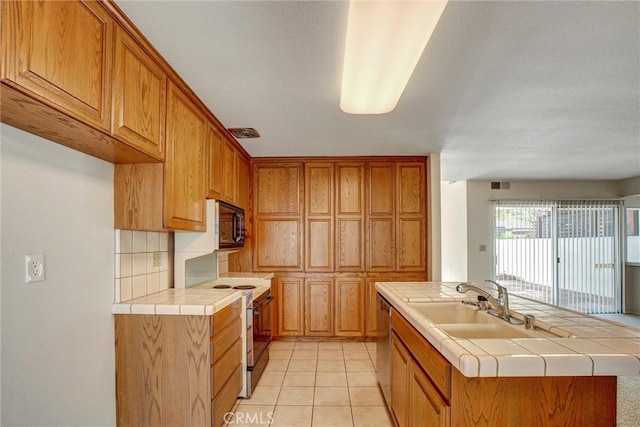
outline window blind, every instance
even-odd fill
[[[586,313],[604,313],[621,312],[620,202],[608,200],[546,201],[528,200],[510,201],[494,201],[494,251],[495,257],[494,274],[497,281],[508,288],[512,293]]]

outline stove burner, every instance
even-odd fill
[[[220,284],[222,285],[217,285],[213,286],[213,289],[227,289],[231,288],[231,286],[229,285]]]
[[[253,285],[238,285],[233,287],[234,289],[245,290],[255,289],[257,287]]]

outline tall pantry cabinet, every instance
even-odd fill
[[[426,194],[426,157],[399,157],[395,158],[358,158],[286,159],[253,159],[253,204],[255,235],[253,251],[253,267],[255,271],[271,271],[276,273],[274,292],[277,298],[274,332],[280,336],[375,337],[376,330],[374,282],[426,280],[427,215]]]

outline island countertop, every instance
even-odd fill
[[[511,314],[520,319],[530,314],[535,316],[537,326],[558,336],[557,338],[497,338],[463,339],[450,336],[412,307],[409,303],[433,303],[471,300],[470,295],[457,293],[455,286],[459,283],[435,282],[389,282],[376,284],[377,291],[433,346],[456,368],[466,377],[561,376],[631,376],[640,375],[640,329],[561,308],[514,295],[509,295]]]

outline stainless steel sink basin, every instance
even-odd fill
[[[443,303],[407,303],[410,307],[414,309],[443,331],[452,337],[469,339],[488,338],[557,338],[558,336],[548,331],[539,328],[533,329],[527,329],[521,325],[512,325],[501,319],[481,310],[477,310],[474,306],[463,304],[459,302],[447,302]]]

